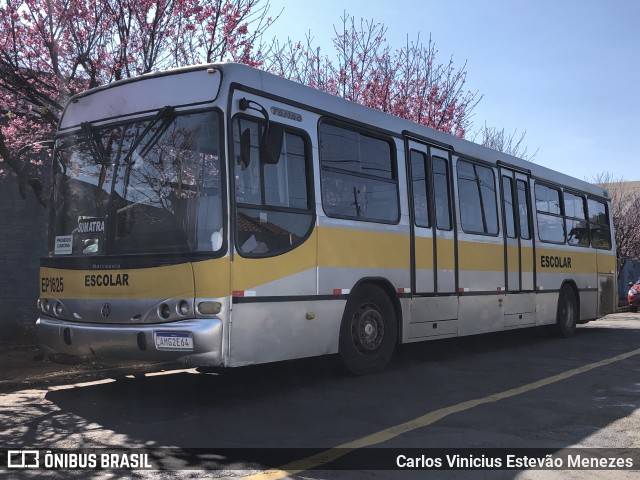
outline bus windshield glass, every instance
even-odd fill
[[[219,112],[213,111],[176,115],[172,109],[163,109],[152,119],[103,128],[84,124],[81,132],[59,138],[56,144],[53,202],[50,236],[52,254],[58,256],[112,255],[158,253],[219,252],[223,243],[223,205],[221,187],[221,129]]]

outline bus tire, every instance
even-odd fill
[[[574,335],[578,319],[578,304],[575,292],[569,285],[564,285],[561,289],[558,301],[556,321],[555,329],[556,333],[559,337],[567,338]]]
[[[389,363],[393,354],[397,340],[397,320],[394,308],[387,294],[381,287],[371,284],[367,284],[356,289],[351,295],[346,305],[340,329],[339,346],[339,351],[343,364],[349,372],[355,375],[365,375],[377,373],[383,370]]]

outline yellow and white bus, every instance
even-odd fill
[[[43,352],[184,362],[188,365],[230,367],[339,353],[348,369],[357,374],[375,373],[387,365],[397,344],[546,325],[565,337],[573,334],[577,325],[614,311],[616,296],[616,264],[608,195],[604,189],[537,165],[242,65],[215,64],[168,71],[119,82],[77,95],[66,105],[56,137],[49,226],[49,256],[41,260],[38,333]]]

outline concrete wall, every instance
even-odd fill
[[[23,200],[18,191],[18,181],[15,176],[0,180],[0,340],[21,340],[25,335],[30,336],[37,315],[36,304],[39,294],[38,281],[39,259],[46,254],[46,214],[44,208],[38,204],[33,193],[29,191],[27,199]]]

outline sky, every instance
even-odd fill
[[[471,133],[486,124],[510,133],[527,131],[523,143],[530,155],[537,151],[534,162],[575,177],[591,181],[599,174],[607,172],[615,179],[640,180],[640,156],[634,142],[640,138],[640,0],[384,0],[324,0],[318,3],[299,0],[270,0],[272,16],[283,10],[267,34],[283,39],[302,40],[309,32],[325,54],[330,51],[334,25],[340,24],[343,13],[387,25],[387,42],[392,47],[400,47],[419,36],[426,43],[430,34],[436,45],[438,63],[447,63],[452,57],[455,67],[462,68],[466,61],[467,88],[483,96],[473,112]]]

